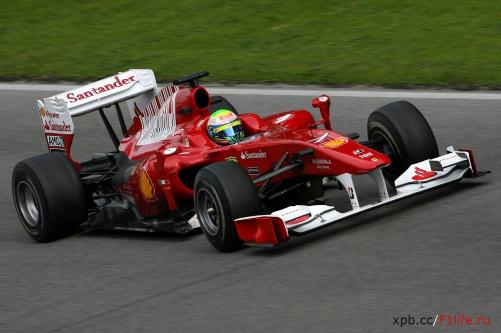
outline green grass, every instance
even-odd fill
[[[422,85],[468,87],[501,87],[501,1],[463,0],[420,1],[408,0],[349,1],[305,0],[272,1],[254,0],[216,1],[193,0],[171,1],[51,1],[3,0],[0,9],[0,79],[84,80],[102,77],[131,68],[152,68],[160,81],[169,80],[185,74],[205,69],[211,72],[210,80],[222,82],[282,82],[294,84],[352,84],[405,86]]]

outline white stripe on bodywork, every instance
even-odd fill
[[[328,133],[324,133],[323,135],[317,138],[316,138],[308,141],[314,143],[318,143],[322,142],[326,137],[327,139]]]

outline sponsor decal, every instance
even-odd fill
[[[290,210],[284,212],[279,215],[282,218],[287,219],[287,216],[292,215],[297,215],[298,211],[300,213],[309,213],[309,210],[307,210],[300,208],[299,208],[290,207],[283,210],[290,209]],[[294,218],[293,216],[292,218]]]
[[[59,115],[60,114],[47,111],[45,107],[40,107],[39,110],[40,117],[45,118],[53,119],[54,118],[59,118]]]
[[[354,199],[355,198],[354,191],[352,187],[348,187],[348,191],[349,197],[350,199]]]
[[[332,161],[328,159],[316,158],[314,159],[312,159],[312,163],[316,166],[317,169],[330,169],[330,165],[332,164]]]
[[[267,158],[267,152],[264,152],[260,150],[259,152],[249,152],[245,151],[241,152],[240,158],[243,159],[256,159]]]
[[[47,139],[48,146],[53,147],[60,147],[64,148],[65,147],[63,138],[60,136],[55,136],[49,135],[46,137]]]
[[[374,157],[370,159],[372,160],[370,161],[377,162],[380,160],[378,158]]]
[[[56,120],[60,118],[60,114],[56,112],[51,112],[44,107],[42,107],[39,109],[39,113],[41,117],[47,119],[47,120],[51,120],[55,119]]]
[[[46,121],[45,119],[44,124],[44,129],[48,132],[55,132],[72,133],[71,129],[71,125],[66,123],[64,120],[61,124],[50,122],[52,121]]]
[[[44,131],[47,133],[72,134],[73,132],[73,123],[69,114],[66,104],[63,100],[55,99],[44,99],[45,104],[38,100],[38,110]]]
[[[108,81],[99,81],[100,85],[92,87],[84,88],[88,90],[78,90],[66,93],[65,98],[69,103],[73,103],[87,99],[107,92],[116,89],[122,90],[126,86],[133,84],[136,80],[134,75],[126,77],[121,77],[117,75]]]
[[[435,159],[436,160],[440,162],[441,162],[452,159],[456,159],[457,157],[457,155],[453,154],[449,154],[447,155],[441,156]]]
[[[360,148],[353,151],[352,153],[356,156],[363,159],[371,157],[372,157],[375,155],[371,152],[365,152],[365,150]],[[376,157],[376,161],[378,160]],[[373,159],[372,159],[373,161],[375,160]]]
[[[139,185],[139,189],[144,199],[149,200],[155,200],[156,198],[155,189],[151,180],[146,170],[142,169],[140,171],[138,185]]]
[[[311,214],[305,214],[305,215],[297,217],[291,220],[287,221],[286,222],[287,225],[293,225],[301,223],[306,221],[311,218]]]
[[[231,157],[228,157],[224,160],[234,162],[238,162],[237,158],[233,156],[229,156]]]
[[[357,149],[353,151],[353,154],[358,156],[359,155],[363,153],[364,151],[364,149]]]
[[[255,176],[260,175],[260,171],[258,167],[250,167],[246,170],[248,170],[248,174],[252,176]]]
[[[332,139],[321,144],[322,147],[329,148],[336,148],[340,147],[348,142],[349,139],[346,137],[338,137],[340,138]]]
[[[368,153],[364,153],[358,156],[358,157],[363,159],[371,157],[373,157],[374,154],[370,152],[366,152]]]
[[[427,171],[418,167],[415,167],[415,175],[411,178],[416,181],[421,181],[429,179],[437,175],[437,172],[431,171]]]
[[[317,159],[312,159],[312,163],[314,164],[325,165],[330,165],[332,163],[331,160],[326,159],[316,158]]]

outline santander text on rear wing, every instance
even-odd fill
[[[153,71],[148,69],[132,69],[126,72],[122,72],[115,75],[86,85],[73,90],[67,91],[48,98],[51,99],[60,99],[65,101],[68,107],[69,112],[72,117],[81,115],[107,106],[116,103],[130,99],[149,91],[156,91],[157,87],[156,80]]]

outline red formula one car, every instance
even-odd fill
[[[245,135],[244,141],[231,145],[218,145],[207,134],[207,123],[210,113],[223,108],[238,113],[224,97],[210,95],[197,81],[209,73],[197,73],[176,81],[170,86],[158,88],[152,70],[130,70],[125,72],[37,102],[38,110],[50,152],[18,163],[13,172],[12,186],[16,208],[23,226],[31,237],[40,242],[52,241],[81,227],[186,233],[199,225],[212,245],[222,251],[233,251],[245,244],[270,246],[286,241],[293,235],[300,235],[385,204],[469,177],[478,177],[484,173],[478,171],[471,151],[459,151],[449,147],[445,155],[440,156],[432,130],[421,113],[409,102],[401,101],[388,104],[373,112],[368,119],[368,141],[357,143],[358,133],[344,135],[331,130],[329,114],[330,97],[322,96],[312,99],[312,106],[320,110],[321,120],[316,120],[308,110],[292,110],[263,118],[253,113],[239,114]],[[116,147],[116,151],[97,153],[88,161],[79,162],[72,157],[71,150],[74,129],[72,117],[98,111]],[[352,177],[365,174],[371,175],[379,194],[379,201],[361,205]],[[322,203],[326,183],[335,183],[346,192],[351,208],[343,211]],[[110,106],[115,106],[123,138],[119,140],[108,119]],[[121,109],[130,110],[132,122],[127,127]],[[388,192],[387,183],[394,189]]]

